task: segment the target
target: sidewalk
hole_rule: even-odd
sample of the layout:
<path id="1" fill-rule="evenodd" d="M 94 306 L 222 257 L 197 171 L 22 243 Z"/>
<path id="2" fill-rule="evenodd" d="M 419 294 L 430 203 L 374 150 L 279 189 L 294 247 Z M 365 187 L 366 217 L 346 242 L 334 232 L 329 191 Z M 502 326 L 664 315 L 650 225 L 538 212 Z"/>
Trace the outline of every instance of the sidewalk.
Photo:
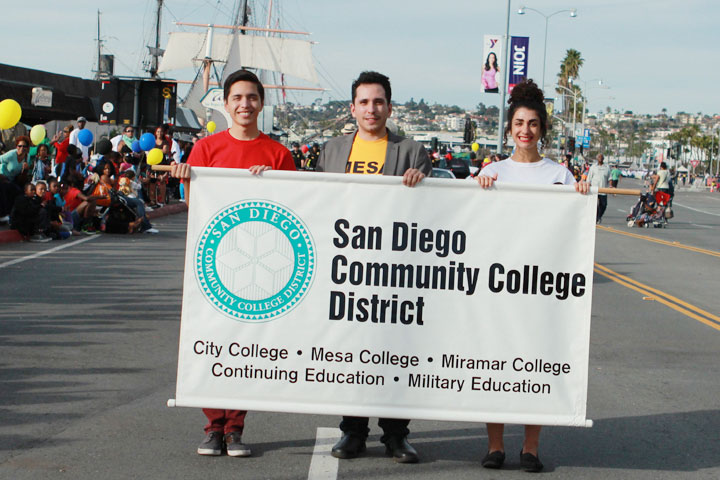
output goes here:
<path id="1" fill-rule="evenodd" d="M 147 212 L 148 219 L 152 220 L 161 217 L 179 213 L 187 211 L 187 204 L 180 202 L 177 203 L 169 204 L 155 210 Z M 0 225 L 0 244 L 18 242 L 23 241 L 22 235 L 16 230 L 10 229 L 8 225 Z"/>

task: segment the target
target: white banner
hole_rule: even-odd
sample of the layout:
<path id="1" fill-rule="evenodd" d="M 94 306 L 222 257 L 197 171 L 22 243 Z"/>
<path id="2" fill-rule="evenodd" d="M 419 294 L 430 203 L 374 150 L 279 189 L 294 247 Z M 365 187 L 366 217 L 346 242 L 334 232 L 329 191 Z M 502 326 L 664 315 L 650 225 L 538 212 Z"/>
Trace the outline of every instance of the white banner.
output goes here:
<path id="1" fill-rule="evenodd" d="M 596 195 L 577 195 L 572 187 L 500 185 L 484 191 L 474 183 L 426 178 L 418 187 L 406 188 L 397 177 L 271 171 L 254 178 L 246 170 L 194 168 L 190 201 L 176 399 L 177 406 L 403 418 L 585 426 L 594 242 Z"/>

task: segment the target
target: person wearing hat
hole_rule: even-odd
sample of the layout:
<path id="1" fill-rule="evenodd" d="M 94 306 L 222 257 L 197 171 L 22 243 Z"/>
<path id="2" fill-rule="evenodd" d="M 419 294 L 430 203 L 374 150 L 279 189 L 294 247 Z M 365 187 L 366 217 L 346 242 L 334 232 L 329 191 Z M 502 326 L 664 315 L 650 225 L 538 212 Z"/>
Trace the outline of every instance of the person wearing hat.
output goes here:
<path id="1" fill-rule="evenodd" d="M 75 145 L 82 153 L 83 161 L 87 162 L 89 158 L 89 147 L 81 144 L 78 138 L 79 132 L 84 129 L 87 123 L 87 119 L 83 116 L 79 116 L 77 120 L 77 128 L 73 130 L 70 134 L 70 144 Z"/>
<path id="2" fill-rule="evenodd" d="M 297 170 L 305 167 L 306 160 L 304 155 L 301 150 L 298 142 L 293 142 L 291 146 L 292 146 L 291 154 Z"/>
<path id="3" fill-rule="evenodd" d="M 346 123 L 340 132 L 344 135 L 348 135 L 353 134 L 356 130 L 355 125 L 351 123 Z"/>

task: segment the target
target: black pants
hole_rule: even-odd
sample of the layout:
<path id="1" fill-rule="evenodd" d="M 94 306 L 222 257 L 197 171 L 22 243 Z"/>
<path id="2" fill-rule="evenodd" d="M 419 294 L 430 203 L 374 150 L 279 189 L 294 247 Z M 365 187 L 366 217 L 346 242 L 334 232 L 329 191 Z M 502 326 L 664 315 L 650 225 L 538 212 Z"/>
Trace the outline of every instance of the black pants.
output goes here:
<path id="1" fill-rule="evenodd" d="M 16 197 L 23 194 L 23 189 L 14 183 L 7 181 L 0 181 L 0 217 L 2 217 L 10 214 Z"/>
<path id="2" fill-rule="evenodd" d="M 389 436 L 393 436 L 404 437 L 408 435 L 409 431 L 408 426 L 411 420 L 403 419 L 394 419 L 380 418 L 378 424 L 383 430 L 384 434 L 381 438 L 381 442 L 385 442 Z M 342 421 L 339 426 L 343 433 L 352 433 L 367 439 L 369 432 L 368 424 L 369 417 L 356 417 L 344 416 Z"/>
<path id="3" fill-rule="evenodd" d="M 596 218 L 596 222 L 599 222 L 601 220 L 604 213 L 607 207 L 607 195 L 598 195 L 597 210 Z"/>

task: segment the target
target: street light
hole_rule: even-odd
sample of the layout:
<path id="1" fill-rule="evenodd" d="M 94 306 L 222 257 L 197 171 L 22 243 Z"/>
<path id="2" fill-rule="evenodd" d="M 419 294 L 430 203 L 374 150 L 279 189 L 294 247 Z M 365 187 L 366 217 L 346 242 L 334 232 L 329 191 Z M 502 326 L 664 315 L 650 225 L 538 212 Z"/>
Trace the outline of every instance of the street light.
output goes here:
<path id="1" fill-rule="evenodd" d="M 595 87 L 605 89 L 609 89 L 610 87 L 604 84 L 603 80 L 598 78 L 590 80 L 584 80 L 577 78 L 583 83 L 584 103 L 583 105 L 582 120 L 583 131 L 584 130 L 585 124 L 587 105 L 589 101 L 588 99 L 589 89 L 588 82 L 594 82 L 589 85 Z M 573 80 L 571 77 L 570 82 L 572 85 Z"/>
<path id="2" fill-rule="evenodd" d="M 573 118 L 571 136 L 572 134 L 573 141 L 575 141 L 575 136 L 576 116 L 576 112 L 577 96 L 578 94 L 572 90 L 566 87 L 559 85 L 556 88 L 564 90 L 570 93 L 573 97 L 574 102 L 573 103 Z"/>
<path id="3" fill-rule="evenodd" d="M 553 16 L 565 12 L 569 12 L 571 18 L 577 17 L 577 11 L 575 8 L 562 10 L 557 11 L 549 15 L 547 15 L 540 11 L 530 7 L 523 6 L 518 9 L 517 13 L 520 15 L 524 15 L 527 10 L 535 12 L 539 14 L 545 18 L 545 31 L 544 48 L 543 65 L 542 82 L 541 87 L 544 91 L 545 67 L 546 63 L 547 43 L 548 27 L 549 19 Z"/>

